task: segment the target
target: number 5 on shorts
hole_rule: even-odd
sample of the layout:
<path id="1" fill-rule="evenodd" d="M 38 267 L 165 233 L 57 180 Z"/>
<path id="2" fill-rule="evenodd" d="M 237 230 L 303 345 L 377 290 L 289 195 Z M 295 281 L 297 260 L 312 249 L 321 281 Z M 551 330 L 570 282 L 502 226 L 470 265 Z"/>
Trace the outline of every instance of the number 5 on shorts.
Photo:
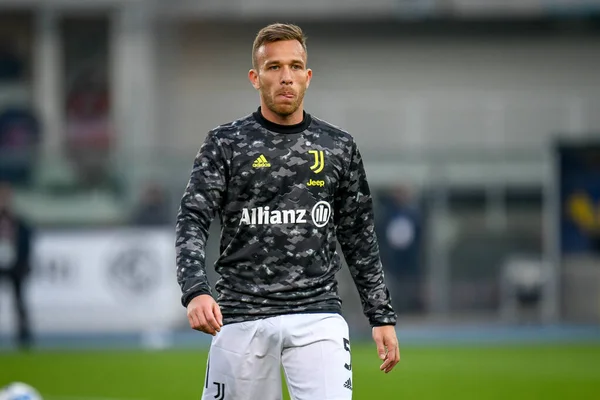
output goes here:
<path id="1" fill-rule="evenodd" d="M 346 338 L 343 339 L 344 343 L 344 348 L 349 354 L 350 352 L 350 343 L 348 339 Z M 352 369 L 351 360 L 350 363 L 346 364 L 344 364 L 344 367 L 349 371 L 353 370 Z"/>

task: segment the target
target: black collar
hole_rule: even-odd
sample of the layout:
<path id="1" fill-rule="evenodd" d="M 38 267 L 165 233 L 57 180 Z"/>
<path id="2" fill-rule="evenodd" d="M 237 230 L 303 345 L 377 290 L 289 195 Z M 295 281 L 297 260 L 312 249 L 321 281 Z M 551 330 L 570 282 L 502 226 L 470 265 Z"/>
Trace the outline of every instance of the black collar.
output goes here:
<path id="1" fill-rule="evenodd" d="M 289 134 L 300 133 L 307 130 L 312 121 L 311 115 L 303 111 L 303 119 L 300 123 L 292 125 L 283 125 L 272 122 L 268 120 L 262 115 L 260 106 L 257 111 L 253 113 L 253 115 L 256 121 L 267 130 L 283 134 Z"/>

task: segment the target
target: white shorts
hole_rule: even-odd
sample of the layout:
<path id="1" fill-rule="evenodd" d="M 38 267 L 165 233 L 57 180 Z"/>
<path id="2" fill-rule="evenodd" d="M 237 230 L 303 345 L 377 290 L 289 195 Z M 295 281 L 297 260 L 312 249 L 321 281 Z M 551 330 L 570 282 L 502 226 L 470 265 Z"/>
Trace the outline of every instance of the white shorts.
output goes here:
<path id="1" fill-rule="evenodd" d="M 352 396 L 352 371 L 348 325 L 342 316 L 338 314 L 315 313 L 317 314 L 291 314 L 253 321 L 225 325 L 213 339 L 210 350 L 202 400 L 282 400 L 281 365 L 283 369 L 292 400 L 350 400 Z"/>

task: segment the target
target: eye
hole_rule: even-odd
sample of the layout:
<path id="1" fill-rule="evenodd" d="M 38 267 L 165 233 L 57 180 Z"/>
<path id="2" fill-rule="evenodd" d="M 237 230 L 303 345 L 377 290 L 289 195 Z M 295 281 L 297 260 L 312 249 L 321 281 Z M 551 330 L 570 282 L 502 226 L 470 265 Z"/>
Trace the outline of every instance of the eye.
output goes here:
<path id="1" fill-rule="evenodd" d="M 267 69 L 271 70 L 275 70 L 279 69 L 279 66 L 275 65 L 272 65 Z"/>
<path id="2" fill-rule="evenodd" d="M 304 68 L 301 65 L 297 64 L 296 64 L 291 67 L 295 70 L 301 70 Z"/>

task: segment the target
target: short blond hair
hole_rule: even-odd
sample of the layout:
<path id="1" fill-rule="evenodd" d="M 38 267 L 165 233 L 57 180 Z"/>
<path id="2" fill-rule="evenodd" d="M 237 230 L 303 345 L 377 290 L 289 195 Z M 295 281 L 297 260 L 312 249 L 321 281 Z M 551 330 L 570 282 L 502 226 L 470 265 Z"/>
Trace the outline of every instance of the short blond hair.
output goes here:
<path id="1" fill-rule="evenodd" d="M 253 44 L 252 53 L 252 66 L 256 69 L 258 65 L 257 54 L 259 48 L 265 44 L 270 43 L 287 40 L 297 40 L 302 46 L 305 52 L 307 52 L 306 39 L 302 30 L 299 26 L 293 24 L 275 23 L 263 28 L 258 32 Z"/>

